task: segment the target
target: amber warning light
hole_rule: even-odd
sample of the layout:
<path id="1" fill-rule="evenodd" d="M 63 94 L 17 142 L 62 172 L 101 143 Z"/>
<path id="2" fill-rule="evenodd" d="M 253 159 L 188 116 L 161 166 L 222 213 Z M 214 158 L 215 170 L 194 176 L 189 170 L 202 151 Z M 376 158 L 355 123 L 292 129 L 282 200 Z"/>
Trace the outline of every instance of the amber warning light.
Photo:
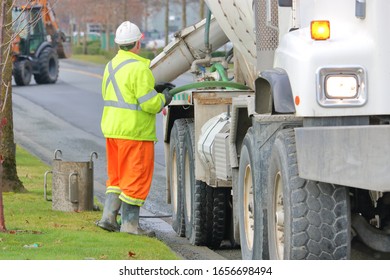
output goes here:
<path id="1" fill-rule="evenodd" d="M 326 40 L 330 38 L 330 22 L 328 21 L 312 21 L 311 24 L 311 38 L 315 40 Z"/>

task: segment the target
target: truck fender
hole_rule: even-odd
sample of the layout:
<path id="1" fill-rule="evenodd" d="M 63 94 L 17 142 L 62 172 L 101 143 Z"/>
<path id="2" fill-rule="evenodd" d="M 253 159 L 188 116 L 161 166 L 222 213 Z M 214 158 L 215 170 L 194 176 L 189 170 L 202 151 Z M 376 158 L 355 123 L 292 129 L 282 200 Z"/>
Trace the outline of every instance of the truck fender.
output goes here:
<path id="1" fill-rule="evenodd" d="M 255 84 L 255 111 L 260 114 L 270 113 L 274 113 L 287 114 L 295 113 L 295 108 L 291 86 L 287 73 L 284 69 L 278 68 L 273 68 L 275 69 L 266 70 L 260 73 L 260 76 L 256 79 Z"/>
<path id="2" fill-rule="evenodd" d="M 35 57 L 38 58 L 39 56 L 45 48 L 49 47 L 52 48 L 52 45 L 48 42 L 43 42 L 38 48 L 35 54 Z"/>

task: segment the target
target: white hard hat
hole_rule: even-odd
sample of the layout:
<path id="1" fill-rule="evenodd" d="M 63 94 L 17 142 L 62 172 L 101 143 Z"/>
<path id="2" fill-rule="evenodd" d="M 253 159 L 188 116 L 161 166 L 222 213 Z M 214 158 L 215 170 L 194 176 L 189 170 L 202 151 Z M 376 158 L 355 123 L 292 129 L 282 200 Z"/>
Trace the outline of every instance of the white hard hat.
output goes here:
<path id="1" fill-rule="evenodd" d="M 128 45 L 141 39 L 142 35 L 138 26 L 134 24 L 129 21 L 125 21 L 117 28 L 116 33 L 115 40 L 113 41 L 119 45 Z"/>

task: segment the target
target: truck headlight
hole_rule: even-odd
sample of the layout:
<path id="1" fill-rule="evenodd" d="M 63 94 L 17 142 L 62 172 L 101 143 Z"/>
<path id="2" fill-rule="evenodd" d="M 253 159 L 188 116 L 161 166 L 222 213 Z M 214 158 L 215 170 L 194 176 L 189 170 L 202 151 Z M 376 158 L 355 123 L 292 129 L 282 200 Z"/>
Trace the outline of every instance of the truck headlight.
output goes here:
<path id="1" fill-rule="evenodd" d="M 329 98 L 337 98 L 341 99 L 350 98 L 355 98 L 358 93 L 358 81 L 356 75 L 347 75 L 343 76 L 333 75 L 329 75 L 325 77 L 325 95 Z"/>
<path id="2" fill-rule="evenodd" d="M 365 104 L 367 100 L 366 77 L 366 73 L 362 67 L 335 67 L 333 68 L 320 68 L 317 72 L 317 100 L 320 105 L 326 107 L 338 107 L 361 106 Z"/>

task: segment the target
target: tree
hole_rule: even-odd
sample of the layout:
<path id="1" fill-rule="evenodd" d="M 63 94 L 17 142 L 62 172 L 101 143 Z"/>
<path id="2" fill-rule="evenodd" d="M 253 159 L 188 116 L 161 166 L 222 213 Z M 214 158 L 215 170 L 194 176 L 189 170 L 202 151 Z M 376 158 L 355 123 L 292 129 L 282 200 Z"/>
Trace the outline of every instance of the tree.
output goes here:
<path id="1" fill-rule="evenodd" d="M 16 165 L 15 144 L 14 140 L 13 125 L 12 100 L 12 61 L 11 57 L 13 36 L 12 31 L 12 10 L 13 0 L 2 0 L 2 8 L 5 8 L 2 12 L 3 17 L 2 30 L 2 42 L 1 44 L 2 48 L 1 52 L 2 56 L 1 63 L 2 74 L 1 85 L 1 95 L 0 102 L 1 106 L 0 115 L 0 120 L 6 120 L 2 128 L 2 136 L 0 140 L 0 153 L 3 158 L 2 187 L 2 191 L 14 191 L 18 192 L 25 191 L 25 189 L 17 174 Z"/>
<path id="2" fill-rule="evenodd" d="M 81 38 L 80 34 L 82 33 L 86 34 L 88 32 L 87 27 L 88 23 L 100 24 L 104 33 L 100 34 L 101 36 L 105 36 L 106 42 L 108 42 L 110 33 L 115 31 L 116 28 L 122 21 L 129 20 L 141 27 L 143 20 L 145 6 L 150 3 L 153 5 L 160 1 L 150 0 L 114 0 L 110 1 L 102 0 L 57 0 L 54 7 L 56 12 L 57 18 L 63 30 L 70 30 L 73 34 L 73 30 L 77 30 L 78 36 L 78 44 L 86 44 L 85 40 Z M 109 50 L 109 44 L 106 44 L 106 50 Z"/>
<path id="3" fill-rule="evenodd" d="M 0 231 L 6 231 L 4 216 L 3 205 L 3 192 L 10 191 L 21 192 L 26 191 L 22 183 L 19 179 L 17 174 L 16 165 L 15 145 L 14 141 L 13 126 L 12 101 L 12 61 L 11 57 L 12 49 L 12 43 L 15 38 L 12 29 L 12 8 L 15 3 L 11 0 L 2 0 L 0 3 L 0 24 L 1 28 L 0 37 L 0 117 Z"/>
<path id="4" fill-rule="evenodd" d="M 205 4 L 204 0 L 200 0 L 200 8 L 199 13 L 200 19 L 206 18 L 205 17 Z"/>
<path id="5" fill-rule="evenodd" d="M 166 0 L 165 15 L 165 45 L 168 45 L 169 41 L 168 35 L 169 31 L 169 0 Z"/>
<path id="6" fill-rule="evenodd" d="M 143 29 L 145 31 L 149 31 L 148 20 L 149 17 L 152 17 L 160 11 L 161 11 L 161 9 L 165 7 L 165 1 L 155 0 L 145 0 L 142 2 L 144 6 L 143 21 L 144 22 Z"/>
<path id="7" fill-rule="evenodd" d="M 3 171 L 2 165 L 3 161 L 2 159 L 2 155 L 0 155 L 0 232 L 4 232 L 6 229 L 5 224 L 4 213 L 3 209 L 4 209 L 3 205 L 2 186 L 2 181 L 1 179 Z M 1 28 L 0 35 L 0 64 L 2 64 L 3 58 L 3 47 L 2 49 L 3 43 L 3 27 L 5 24 L 5 20 L 6 16 L 5 15 L 6 8 L 6 4 L 4 1 L 1 3 L 0 24 Z M 1 66 L 0 68 L 0 87 L 2 90 L 2 81 L 3 81 L 2 77 L 3 71 Z M 2 138 L 1 135 L 1 128 L 0 131 L 0 139 Z M 0 101 L 0 108 L 2 104 Z"/>
<path id="8" fill-rule="evenodd" d="M 187 28 L 187 15 L 186 10 L 187 2 L 186 0 L 182 0 L 182 28 L 183 30 L 186 26 Z"/>

